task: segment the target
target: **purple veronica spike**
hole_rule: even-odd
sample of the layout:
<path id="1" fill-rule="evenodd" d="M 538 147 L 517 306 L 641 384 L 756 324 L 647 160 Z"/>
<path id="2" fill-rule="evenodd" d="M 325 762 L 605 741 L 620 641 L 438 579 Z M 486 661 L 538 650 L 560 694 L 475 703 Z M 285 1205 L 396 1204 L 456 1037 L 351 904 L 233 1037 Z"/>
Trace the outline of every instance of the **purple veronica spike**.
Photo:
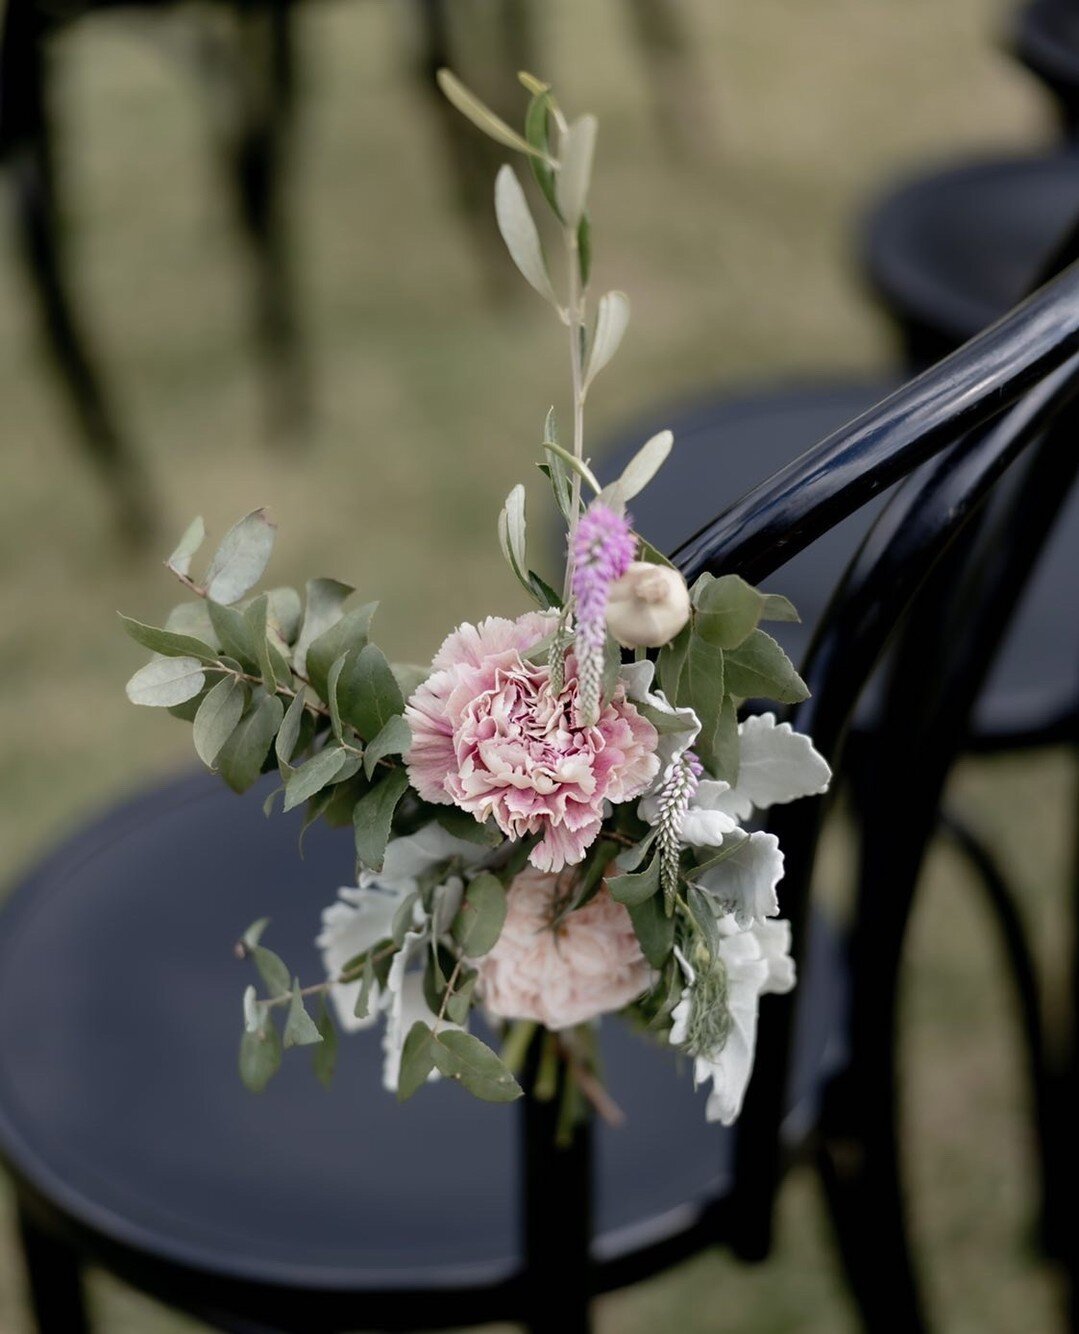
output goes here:
<path id="1" fill-rule="evenodd" d="M 610 586 L 625 574 L 636 553 L 636 542 L 628 517 L 619 514 L 605 504 L 594 502 L 578 523 L 572 546 L 573 573 L 572 586 L 576 620 L 575 646 L 578 663 L 579 702 L 581 721 L 588 726 L 594 724 L 599 717 L 606 631 L 606 611 Z"/>

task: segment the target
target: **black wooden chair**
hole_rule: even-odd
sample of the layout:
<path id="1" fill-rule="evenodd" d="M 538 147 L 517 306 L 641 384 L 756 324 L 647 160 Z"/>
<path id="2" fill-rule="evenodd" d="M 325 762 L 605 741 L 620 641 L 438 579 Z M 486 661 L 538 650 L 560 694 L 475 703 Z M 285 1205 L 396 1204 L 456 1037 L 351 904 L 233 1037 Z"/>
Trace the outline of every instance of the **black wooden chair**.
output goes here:
<path id="1" fill-rule="evenodd" d="M 1062 126 L 1069 136 L 1073 138 L 1079 126 L 1079 14 L 1069 0 L 1029 0 L 1017 14 L 1009 34 L 1009 44 L 1013 53 L 1040 79 L 1055 99 Z"/>
<path id="2" fill-rule="evenodd" d="M 585 1130 L 566 1148 L 555 1147 L 550 1105 L 525 1098 L 518 1142 L 512 1109 L 476 1107 L 442 1086 L 400 1109 L 378 1091 L 378 1045 L 369 1037 L 348 1043 L 336 1093 L 327 1099 L 302 1068 L 288 1068 L 260 1100 L 243 1093 L 235 1079 L 235 1035 L 229 1025 L 240 985 L 227 945 L 258 912 L 271 911 L 282 947 L 311 972 L 313 914 L 351 867 L 350 840 L 319 832 L 301 865 L 291 850 L 294 828 L 196 778 L 150 791 L 85 832 L 29 875 L 0 916 L 0 1146 L 15 1180 L 34 1303 L 42 1331 L 84 1330 L 78 1268 L 94 1262 L 226 1331 L 431 1327 L 510 1317 L 538 1330 L 586 1330 L 590 1296 L 647 1276 L 704 1246 L 723 1243 L 748 1260 L 769 1252 L 774 1191 L 791 1156 L 806 1148 L 864 1145 L 868 1176 L 832 1172 L 833 1198 L 856 1291 L 873 1317 L 862 1235 L 886 1236 L 888 1326 L 916 1330 L 920 1307 L 904 1236 L 888 1063 L 863 1053 L 859 1020 L 847 1023 L 846 985 L 891 1017 L 900 944 L 863 920 L 855 929 L 860 952 L 848 971 L 833 930 L 809 912 L 809 882 L 824 801 L 781 808 L 774 822 L 789 855 L 782 907 L 794 923 L 803 982 L 794 999 L 765 1002 L 759 1060 L 745 1115 L 734 1133 L 704 1126 L 701 1104 L 662 1053 L 610 1024 L 603 1027 L 612 1091 L 630 1114 L 626 1130 Z M 816 695 L 800 716 L 844 779 L 844 742 L 854 705 L 902 617 L 984 502 L 1025 450 L 1042 537 L 1065 479 L 1033 473 L 1049 425 L 1067 411 L 1079 367 L 1079 268 L 1070 269 L 1003 322 L 754 489 L 677 553 L 686 572 L 734 570 L 759 581 L 880 492 L 921 466 L 879 517 L 821 624 L 806 666 Z M 947 729 L 924 747 L 931 774 L 945 770 L 960 741 Z M 959 712 L 969 709 L 979 677 L 950 667 Z M 903 705 L 903 677 L 897 677 L 887 707 Z M 902 892 L 912 856 L 903 856 L 895 883 Z M 985 608 L 982 588 L 968 614 Z"/>

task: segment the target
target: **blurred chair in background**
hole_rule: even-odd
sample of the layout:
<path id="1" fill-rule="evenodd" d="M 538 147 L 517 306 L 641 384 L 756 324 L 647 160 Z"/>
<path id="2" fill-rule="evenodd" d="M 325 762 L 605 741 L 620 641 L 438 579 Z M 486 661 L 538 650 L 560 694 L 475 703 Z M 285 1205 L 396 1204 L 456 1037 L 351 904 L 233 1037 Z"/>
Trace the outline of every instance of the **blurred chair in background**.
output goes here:
<path id="1" fill-rule="evenodd" d="M 56 177 L 48 44 L 60 30 L 101 9 L 123 5 L 126 0 L 74 0 L 58 5 L 42 0 L 8 0 L 0 36 L 0 157 L 12 184 L 18 244 L 50 352 L 60 375 L 84 450 L 112 493 L 122 533 L 139 542 L 151 531 L 155 508 L 147 471 L 95 356 L 92 337 L 78 311 L 64 239 L 65 219 L 62 191 Z M 199 71 L 226 112 L 222 122 L 224 158 L 235 195 L 238 215 L 255 260 L 255 340 L 263 370 L 266 436 L 286 444 L 299 442 L 308 432 L 311 404 L 310 374 L 297 321 L 296 284 L 287 215 L 287 165 L 296 107 L 295 0 L 232 0 L 223 7 L 234 21 L 228 39 L 209 26 L 198 43 Z M 534 36 L 535 0 L 499 0 L 495 6 L 460 0 L 414 0 L 419 34 L 419 81 L 448 150 L 461 203 L 476 234 L 491 290 L 503 296 L 511 267 L 496 236 L 490 195 L 501 151 L 471 129 L 438 92 L 433 75 L 443 64 L 483 70 L 477 83 L 493 106 L 512 115 L 520 100 L 515 70 L 537 67 Z M 675 0 L 629 0 L 627 11 L 653 77 L 654 98 L 660 122 L 672 143 L 700 148 L 709 141 L 702 117 L 704 94 Z M 149 11 L 178 4 L 181 0 L 142 0 Z"/>

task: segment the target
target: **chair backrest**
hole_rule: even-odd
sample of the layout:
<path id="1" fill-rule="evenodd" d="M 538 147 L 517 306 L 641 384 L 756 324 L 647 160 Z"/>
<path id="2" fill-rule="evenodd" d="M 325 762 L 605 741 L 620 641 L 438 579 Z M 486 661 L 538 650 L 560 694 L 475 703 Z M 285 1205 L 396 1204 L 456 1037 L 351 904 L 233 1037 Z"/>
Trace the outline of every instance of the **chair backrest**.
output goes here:
<path id="1" fill-rule="evenodd" d="M 744 496 L 682 547 L 674 557 L 690 579 L 703 570 L 740 573 L 757 583 L 854 510 L 900 478 L 907 477 L 862 544 L 819 627 L 803 671 L 814 696 L 797 710 L 796 724 L 813 736 L 842 780 L 845 736 L 856 701 L 907 614 L 910 618 L 895 660 L 931 651 L 947 683 L 931 712 L 953 720 L 934 740 L 926 789 L 934 812 L 940 787 L 962 739 L 969 709 L 1079 459 L 1067 440 L 1076 415 L 1070 407 L 1079 388 L 1079 268 L 1076 263 L 1001 321 Z M 736 1192 L 731 1211 L 735 1250 L 747 1258 L 760 1258 L 770 1247 L 773 1196 L 780 1168 L 780 1128 L 797 991 L 789 998 L 773 998 L 762 1012 L 757 1067 L 740 1124 Z M 769 825 L 785 845 L 787 873 L 780 892 L 784 915 L 791 918 L 797 948 L 803 941 L 814 855 L 828 799 L 819 797 L 776 809 Z M 930 710 L 929 700 L 904 695 L 906 674 L 896 669 L 887 694 L 888 706 L 904 715 Z M 1037 507 L 1037 533 L 1002 542 L 1018 506 Z M 957 629 L 971 632 L 966 651 L 956 653 Z M 1007 598 L 990 596 L 1003 579 L 1010 585 Z M 949 577 L 931 578 L 943 564 Z"/>

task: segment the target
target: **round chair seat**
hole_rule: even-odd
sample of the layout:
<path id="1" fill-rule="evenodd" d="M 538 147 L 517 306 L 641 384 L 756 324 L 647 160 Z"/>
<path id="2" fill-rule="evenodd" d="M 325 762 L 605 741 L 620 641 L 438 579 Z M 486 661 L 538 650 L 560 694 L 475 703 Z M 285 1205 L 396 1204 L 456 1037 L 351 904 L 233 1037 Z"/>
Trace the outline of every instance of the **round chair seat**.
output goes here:
<path id="1" fill-rule="evenodd" d="M 352 1320 L 377 1327 L 450 1324 L 513 1312 L 514 1284 L 521 1274 L 519 1108 L 480 1103 L 448 1081 L 428 1086 L 403 1107 L 382 1089 L 379 1031 L 341 1037 L 335 1088 L 328 1093 L 315 1081 L 307 1052 L 286 1052 L 282 1070 L 260 1097 L 245 1091 L 236 1073 L 242 994 L 253 970 L 233 956 L 233 943 L 258 915 L 273 919 L 265 940 L 307 981 L 322 976 L 313 938 L 337 886 L 354 883 L 352 832 L 313 827 L 299 856 L 297 817 L 262 816 L 267 785 L 240 799 L 202 773 L 149 791 L 78 835 L 20 885 L 4 908 L 0 925 L 0 1147 L 22 1190 L 93 1258 L 193 1311 L 251 1311 L 253 1302 L 275 1328 L 326 1329 L 318 1298 L 344 1300 L 350 1293 L 391 1295 L 393 1312 L 357 1302 Z M 612 1022 L 602 1025 L 610 1092 L 627 1113 L 623 1129 L 597 1129 L 595 1256 L 602 1288 L 630 1261 L 636 1278 L 671 1260 L 726 1192 L 732 1167 L 733 1134 L 704 1120 L 704 1097 L 671 1053 Z M 842 970 L 834 937 L 821 925 L 813 933 L 786 1133 L 796 1139 L 813 1119 L 817 1091 L 841 1049 Z M 305 1294 L 303 1312 L 291 1322 L 282 1315 L 284 1290 Z M 495 1297 L 480 1311 L 474 1299 L 483 1292 Z"/>
<path id="2" fill-rule="evenodd" d="M 841 426 L 855 418 L 886 396 L 894 384 L 886 381 L 860 381 L 828 386 L 771 388 L 741 395 L 719 395 L 639 425 L 632 435 L 603 454 L 599 471 L 605 481 L 617 476 L 634 451 L 653 432 L 667 426 L 674 431 L 675 447 L 663 470 L 631 504 L 635 525 L 662 551 L 672 551 L 725 506 Z M 1079 618 L 1061 612 L 1074 604 L 1074 572 L 1079 564 L 1079 496 L 1072 497 L 1044 553 L 1001 654 L 976 709 L 972 746 L 989 749 L 1055 739 L 1075 724 L 1077 710 L 1076 671 L 1079 660 Z M 882 495 L 817 540 L 767 581 L 766 586 L 791 598 L 803 618 L 800 624 L 775 623 L 765 626 L 797 664 L 803 659 L 813 631 L 851 556 L 886 499 Z M 876 694 L 871 685 L 858 722 L 863 731 L 871 728 Z M 1079 207 L 1079 171 L 1075 204 Z"/>
<path id="3" fill-rule="evenodd" d="M 1067 151 L 1041 157 L 991 160 L 962 166 L 916 179 L 886 197 L 868 217 L 864 245 L 864 263 L 870 281 L 901 326 L 913 364 L 929 365 L 996 320 L 1021 299 L 1079 216 L 1079 152 Z"/>

